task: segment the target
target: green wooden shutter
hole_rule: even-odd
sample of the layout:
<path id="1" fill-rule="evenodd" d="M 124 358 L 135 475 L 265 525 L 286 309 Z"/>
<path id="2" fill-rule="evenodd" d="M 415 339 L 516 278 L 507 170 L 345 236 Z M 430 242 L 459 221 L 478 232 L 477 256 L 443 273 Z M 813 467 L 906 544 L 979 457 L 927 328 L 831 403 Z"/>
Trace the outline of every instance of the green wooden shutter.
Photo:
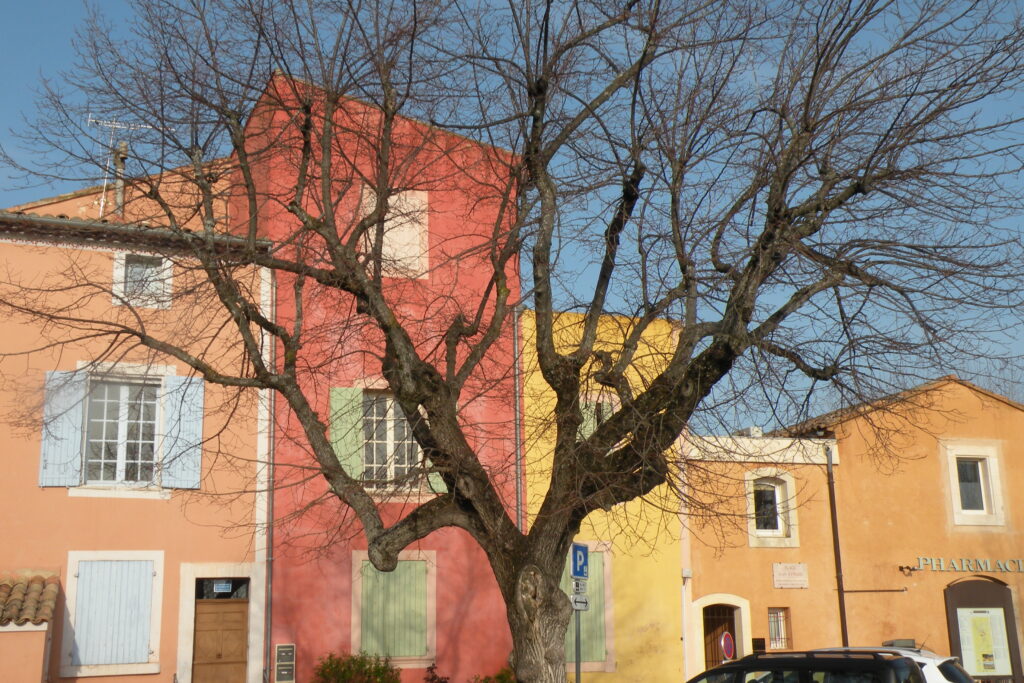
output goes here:
<path id="1" fill-rule="evenodd" d="M 350 387 L 331 387 L 330 392 L 330 439 L 336 455 L 344 470 L 353 478 L 360 479 L 363 473 L 363 392 L 360 388 Z"/>
<path id="2" fill-rule="evenodd" d="M 593 401 L 587 401 L 581 400 L 580 404 L 582 416 L 582 421 L 579 430 L 579 438 L 585 439 L 592 435 L 597 427 L 597 403 Z"/>
<path id="3" fill-rule="evenodd" d="M 589 601 L 589 610 L 581 612 L 581 662 L 602 662 L 606 660 L 605 631 L 605 596 L 603 551 L 589 550 L 589 576 L 586 593 Z M 565 650 L 567 663 L 575 662 L 575 618 L 571 617 L 567 632 Z M 559 585 L 567 595 L 572 595 L 572 584 L 569 571 L 568 559 Z"/>
<path id="4" fill-rule="evenodd" d="M 369 561 L 363 561 L 361 568 L 362 583 L 361 587 L 360 636 L 361 650 L 369 654 L 392 657 L 423 657 L 427 655 L 427 562 L 420 560 L 398 561 L 396 569 L 392 572 L 378 572 Z"/>

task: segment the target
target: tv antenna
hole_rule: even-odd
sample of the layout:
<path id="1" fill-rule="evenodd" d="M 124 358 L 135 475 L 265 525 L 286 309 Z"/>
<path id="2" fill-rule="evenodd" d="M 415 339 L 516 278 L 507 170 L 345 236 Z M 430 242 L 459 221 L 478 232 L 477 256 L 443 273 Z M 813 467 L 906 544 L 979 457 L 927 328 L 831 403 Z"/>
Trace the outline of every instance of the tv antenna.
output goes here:
<path id="1" fill-rule="evenodd" d="M 121 121 L 95 118 L 90 114 L 87 120 L 87 124 L 109 129 L 108 153 L 104 171 L 104 176 L 99 209 L 99 218 L 103 218 L 105 214 L 107 191 L 110 179 L 111 171 L 113 171 L 115 187 L 115 211 L 123 214 L 124 202 L 124 167 L 128 154 L 128 144 L 125 140 L 117 143 L 116 150 L 114 142 L 116 131 L 121 130 L 131 131 L 155 128 L 145 124 L 119 122 Z"/>

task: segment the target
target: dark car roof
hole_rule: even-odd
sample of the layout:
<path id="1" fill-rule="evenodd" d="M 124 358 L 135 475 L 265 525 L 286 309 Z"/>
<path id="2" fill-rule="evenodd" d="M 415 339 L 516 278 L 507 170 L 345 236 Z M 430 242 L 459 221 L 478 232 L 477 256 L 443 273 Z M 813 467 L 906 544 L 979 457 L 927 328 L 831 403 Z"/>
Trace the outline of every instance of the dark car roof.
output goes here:
<path id="1" fill-rule="evenodd" d="M 782 669 L 825 671 L 868 672 L 888 672 L 897 667 L 902 668 L 909 667 L 920 674 L 918 665 L 909 657 L 875 652 L 808 652 L 765 653 L 750 655 L 737 660 L 721 664 L 691 679 L 691 683 L 709 673 L 721 674 Z"/>

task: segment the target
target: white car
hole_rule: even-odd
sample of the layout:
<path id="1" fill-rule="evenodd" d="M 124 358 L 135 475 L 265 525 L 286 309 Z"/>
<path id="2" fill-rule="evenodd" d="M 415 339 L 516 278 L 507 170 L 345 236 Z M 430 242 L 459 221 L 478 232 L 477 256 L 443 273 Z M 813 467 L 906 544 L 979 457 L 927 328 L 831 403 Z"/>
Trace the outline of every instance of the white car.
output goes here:
<path id="1" fill-rule="evenodd" d="M 883 647 L 848 647 L 822 648 L 815 651 L 844 652 L 870 652 L 903 656 L 911 659 L 917 663 L 921 669 L 927 683 L 976 683 L 970 674 L 965 670 L 956 657 L 939 655 L 926 649 L 913 647 Z"/>

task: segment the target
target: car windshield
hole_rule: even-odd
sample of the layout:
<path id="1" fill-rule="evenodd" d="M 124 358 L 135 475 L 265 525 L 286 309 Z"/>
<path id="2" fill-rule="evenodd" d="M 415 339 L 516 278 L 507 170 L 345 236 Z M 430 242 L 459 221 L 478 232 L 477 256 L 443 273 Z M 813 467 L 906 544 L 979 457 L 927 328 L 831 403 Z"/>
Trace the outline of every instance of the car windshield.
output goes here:
<path id="1" fill-rule="evenodd" d="M 954 683 L 972 683 L 975 681 L 968 672 L 955 660 L 946 660 L 937 667 L 946 679 Z"/>

